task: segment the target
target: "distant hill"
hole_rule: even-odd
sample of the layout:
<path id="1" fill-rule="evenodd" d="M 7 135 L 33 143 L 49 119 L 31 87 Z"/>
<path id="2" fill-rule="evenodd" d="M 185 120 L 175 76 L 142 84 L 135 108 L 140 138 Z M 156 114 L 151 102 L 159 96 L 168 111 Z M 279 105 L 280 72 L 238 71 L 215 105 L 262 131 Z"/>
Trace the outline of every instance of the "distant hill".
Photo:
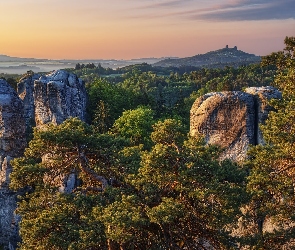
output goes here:
<path id="1" fill-rule="evenodd" d="M 0 55 L 0 73 L 19 74 L 23 74 L 30 70 L 34 71 L 35 73 L 40 72 L 48 72 L 54 70 L 69 68 L 75 68 L 75 65 L 78 63 L 82 64 L 93 63 L 96 65 L 100 64 L 102 67 L 115 69 L 131 65 L 143 63 L 147 63 L 152 64 L 167 58 L 142 58 L 126 60 L 106 59 L 67 59 L 59 60 L 43 59 L 27 58 L 13 57 L 6 55 Z"/>
<path id="2" fill-rule="evenodd" d="M 34 62 L 47 61 L 47 59 L 43 59 L 27 58 L 12 57 L 5 55 L 0 55 L 0 62 Z"/>
<path id="3" fill-rule="evenodd" d="M 248 65 L 254 63 L 261 62 L 261 57 L 238 50 L 236 46 L 233 48 L 229 48 L 227 45 L 226 47 L 215 51 L 211 51 L 207 53 L 203 54 L 195 55 L 195 56 L 176 59 L 171 58 L 162 60 L 153 64 L 153 66 L 170 67 L 179 67 L 188 66 L 214 68 L 221 68 L 227 66 L 232 66 L 237 67 L 243 65 Z"/>

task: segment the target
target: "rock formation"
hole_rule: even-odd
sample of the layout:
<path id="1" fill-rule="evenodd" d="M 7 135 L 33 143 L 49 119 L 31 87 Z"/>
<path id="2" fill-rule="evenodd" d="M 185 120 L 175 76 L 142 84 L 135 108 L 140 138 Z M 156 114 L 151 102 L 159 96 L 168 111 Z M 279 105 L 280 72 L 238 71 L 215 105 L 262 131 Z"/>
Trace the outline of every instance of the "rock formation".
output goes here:
<path id="1" fill-rule="evenodd" d="M 279 92 L 276 88 L 269 86 L 265 86 L 267 87 L 252 87 L 245 89 L 245 92 L 250 94 L 254 96 L 254 100 L 256 109 L 257 123 L 260 124 L 264 124 L 268 116 L 269 112 L 275 110 L 267 103 L 272 99 L 281 99 L 282 95 L 280 91 Z M 257 131 L 257 135 L 256 144 L 264 144 L 263 135 L 258 125 Z"/>
<path id="2" fill-rule="evenodd" d="M 17 86 L 17 92 L 19 96 L 23 101 L 24 105 L 24 113 L 26 121 L 26 124 L 27 128 L 32 128 L 30 127 L 35 126 L 35 108 L 33 92 L 34 92 L 34 81 L 39 79 L 41 75 L 39 74 L 30 74 L 28 73 L 20 80 Z"/>
<path id="3" fill-rule="evenodd" d="M 254 102 L 252 95 L 241 92 L 222 92 L 218 93 L 209 93 L 196 100 L 191 110 L 191 135 L 195 136 L 199 133 L 205 135 L 206 142 L 212 144 L 217 144 L 226 149 L 222 157 L 222 158 L 226 157 L 231 159 L 235 159 L 239 161 L 244 159 L 249 144 L 254 144 L 254 121 L 255 117 Z"/>
<path id="4" fill-rule="evenodd" d="M 60 124 L 68 118 L 71 117 L 78 117 L 80 120 L 85 121 L 87 95 L 84 82 L 74 74 L 61 70 L 59 70 L 45 76 L 42 76 L 34 82 L 34 90 L 35 120 L 36 126 L 38 127 L 48 123 Z M 61 176 L 60 186 L 59 190 L 62 192 L 70 192 L 75 188 L 76 182 L 76 174 L 72 174 L 68 176 Z"/>
<path id="5" fill-rule="evenodd" d="M 19 82 L 17 88 L 18 95 L 24 101 L 24 109 L 27 128 L 31 128 L 33 126 L 40 126 L 51 122 L 55 124 L 59 124 L 70 117 L 77 117 L 85 121 L 86 104 L 87 96 L 84 83 L 74 74 L 62 70 L 58 70 L 42 77 L 40 74 L 26 74 Z"/>
<path id="6" fill-rule="evenodd" d="M 200 134 L 204 135 L 207 143 L 212 144 L 217 144 L 225 149 L 220 159 L 228 158 L 239 162 L 246 159 L 246 154 L 250 144 L 255 145 L 263 142 L 262 134 L 259 128 L 259 123 L 264 123 L 269 113 L 272 109 L 270 105 L 266 102 L 272 98 L 281 98 L 281 95 L 279 91 L 272 87 L 263 87 L 259 88 L 250 88 L 246 89 L 246 92 L 237 91 L 231 92 L 219 92 L 207 94 L 197 99 L 193 105 L 190 112 L 190 132 L 192 136 L 196 136 Z"/>
<path id="7" fill-rule="evenodd" d="M 26 145 L 25 136 L 25 128 L 24 109 L 22 100 L 19 98 L 13 88 L 4 80 L 0 79 L 0 169 L 0 187 L 7 187 L 9 180 L 8 176 L 11 170 L 9 166 L 9 162 L 11 158 L 18 157 L 23 154 L 24 149 Z"/>
<path id="8" fill-rule="evenodd" d="M 10 162 L 13 158 L 22 156 L 26 145 L 26 129 L 30 128 L 35 125 L 39 126 L 51 122 L 55 124 L 59 124 L 70 117 L 77 117 L 85 121 L 86 107 L 86 92 L 84 84 L 76 75 L 59 70 L 48 75 L 43 76 L 29 72 L 21 79 L 18 85 L 18 95 L 14 90 L 6 81 L 0 79 L 0 249 L 7 249 L 11 250 L 16 249 L 17 240 L 19 242 L 18 227 L 19 218 L 14 212 L 16 208 L 16 194 L 8 189 L 9 179 L 9 175 L 12 170 Z M 61 191 L 68 192 L 72 190 L 76 178 L 73 174 L 63 179 L 61 186 Z"/>
<path id="9" fill-rule="evenodd" d="M 25 134 L 25 124 L 23 103 L 14 90 L 6 81 L 1 79 L 0 82 L 0 249 L 15 249 L 17 240 L 19 240 L 18 231 L 18 218 L 14 213 L 16 206 L 16 194 L 10 191 L 8 187 L 9 181 L 9 174 L 11 173 L 12 169 L 10 162 L 13 158 L 21 156 L 26 145 Z"/>
<path id="10" fill-rule="evenodd" d="M 28 107 L 26 117 L 32 117 L 32 113 L 34 113 L 36 126 L 40 126 L 47 123 L 59 124 L 70 117 L 77 117 L 82 120 L 85 120 L 86 110 L 86 93 L 85 86 L 82 80 L 75 75 L 62 70 L 59 70 L 45 76 L 42 76 L 37 79 L 36 75 L 27 81 L 30 91 L 26 92 L 28 96 L 21 98 L 26 102 L 28 99 Z M 32 104 L 32 95 L 33 97 L 34 108 Z M 31 90 L 33 85 L 33 93 Z M 34 112 L 32 110 L 33 107 Z"/>

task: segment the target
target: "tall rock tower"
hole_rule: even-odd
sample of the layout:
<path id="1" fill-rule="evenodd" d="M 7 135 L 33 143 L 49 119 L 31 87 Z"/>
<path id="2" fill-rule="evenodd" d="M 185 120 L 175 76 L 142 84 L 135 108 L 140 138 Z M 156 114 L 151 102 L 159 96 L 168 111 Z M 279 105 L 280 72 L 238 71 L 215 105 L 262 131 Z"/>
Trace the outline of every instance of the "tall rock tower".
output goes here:
<path id="1" fill-rule="evenodd" d="M 86 114 L 86 107 L 87 95 L 84 82 L 75 75 L 76 74 L 69 73 L 63 70 L 58 70 L 46 75 L 42 75 L 36 74 L 32 75 L 28 74 L 22 78 L 18 85 L 18 94 L 24 102 L 27 128 L 29 130 L 33 123 L 37 128 L 49 123 L 52 123 L 56 125 L 60 124 L 70 117 L 76 117 L 85 122 Z M 62 177 L 63 180 L 60 185 L 60 192 L 70 192 L 75 187 L 76 179 L 76 175 L 72 174 L 71 175 Z"/>
<path id="2" fill-rule="evenodd" d="M 8 187 L 10 181 L 9 176 L 12 170 L 10 162 L 13 158 L 21 156 L 23 154 L 26 144 L 25 129 L 24 108 L 22 100 L 18 96 L 14 89 L 4 80 L 0 79 L 0 249 L 16 249 L 16 243 L 19 239 L 18 232 L 18 219 L 14 212 L 16 207 L 16 194 L 10 191 Z"/>

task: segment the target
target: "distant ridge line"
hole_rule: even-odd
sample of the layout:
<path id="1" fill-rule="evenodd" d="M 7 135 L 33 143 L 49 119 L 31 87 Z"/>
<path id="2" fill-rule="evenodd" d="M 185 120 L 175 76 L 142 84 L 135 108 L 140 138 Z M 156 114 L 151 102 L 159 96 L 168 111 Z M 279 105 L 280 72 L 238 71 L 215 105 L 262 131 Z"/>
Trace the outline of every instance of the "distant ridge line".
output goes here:
<path id="1" fill-rule="evenodd" d="M 237 66 L 248 65 L 253 63 L 257 63 L 261 61 L 261 57 L 256 55 L 244 52 L 245 51 L 238 50 L 237 45 L 230 49 L 227 44 L 224 48 L 213 51 L 210 51 L 204 54 L 199 54 L 194 56 L 175 59 L 170 58 L 162 60 L 153 64 L 154 66 L 169 67 L 177 67 L 190 66 L 199 67 L 216 68 L 220 68 L 226 66 Z"/>

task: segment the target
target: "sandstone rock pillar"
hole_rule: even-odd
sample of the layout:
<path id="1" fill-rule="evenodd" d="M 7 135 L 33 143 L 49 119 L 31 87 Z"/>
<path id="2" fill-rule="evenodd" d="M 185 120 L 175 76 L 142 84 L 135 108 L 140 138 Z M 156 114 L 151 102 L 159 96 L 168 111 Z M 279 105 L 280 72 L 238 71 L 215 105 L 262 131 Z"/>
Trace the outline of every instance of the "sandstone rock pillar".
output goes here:
<path id="1" fill-rule="evenodd" d="M 85 87 L 84 82 L 75 75 L 62 70 L 59 70 L 52 73 L 42 77 L 34 82 L 34 93 L 35 115 L 36 127 L 44 125 L 42 124 L 50 123 L 59 124 L 66 120 L 67 118 L 72 117 L 77 117 L 81 120 L 85 121 L 86 111 L 86 104 L 87 96 Z"/>
<path id="2" fill-rule="evenodd" d="M 18 231 L 18 219 L 14 212 L 16 207 L 16 194 L 10 191 L 8 186 L 9 184 L 9 174 L 11 173 L 12 169 L 10 162 L 13 158 L 21 156 L 26 145 L 25 128 L 24 109 L 22 101 L 12 87 L 4 80 L 0 79 L 0 248 L 7 249 L 15 249 L 17 240 L 19 240 Z"/>

